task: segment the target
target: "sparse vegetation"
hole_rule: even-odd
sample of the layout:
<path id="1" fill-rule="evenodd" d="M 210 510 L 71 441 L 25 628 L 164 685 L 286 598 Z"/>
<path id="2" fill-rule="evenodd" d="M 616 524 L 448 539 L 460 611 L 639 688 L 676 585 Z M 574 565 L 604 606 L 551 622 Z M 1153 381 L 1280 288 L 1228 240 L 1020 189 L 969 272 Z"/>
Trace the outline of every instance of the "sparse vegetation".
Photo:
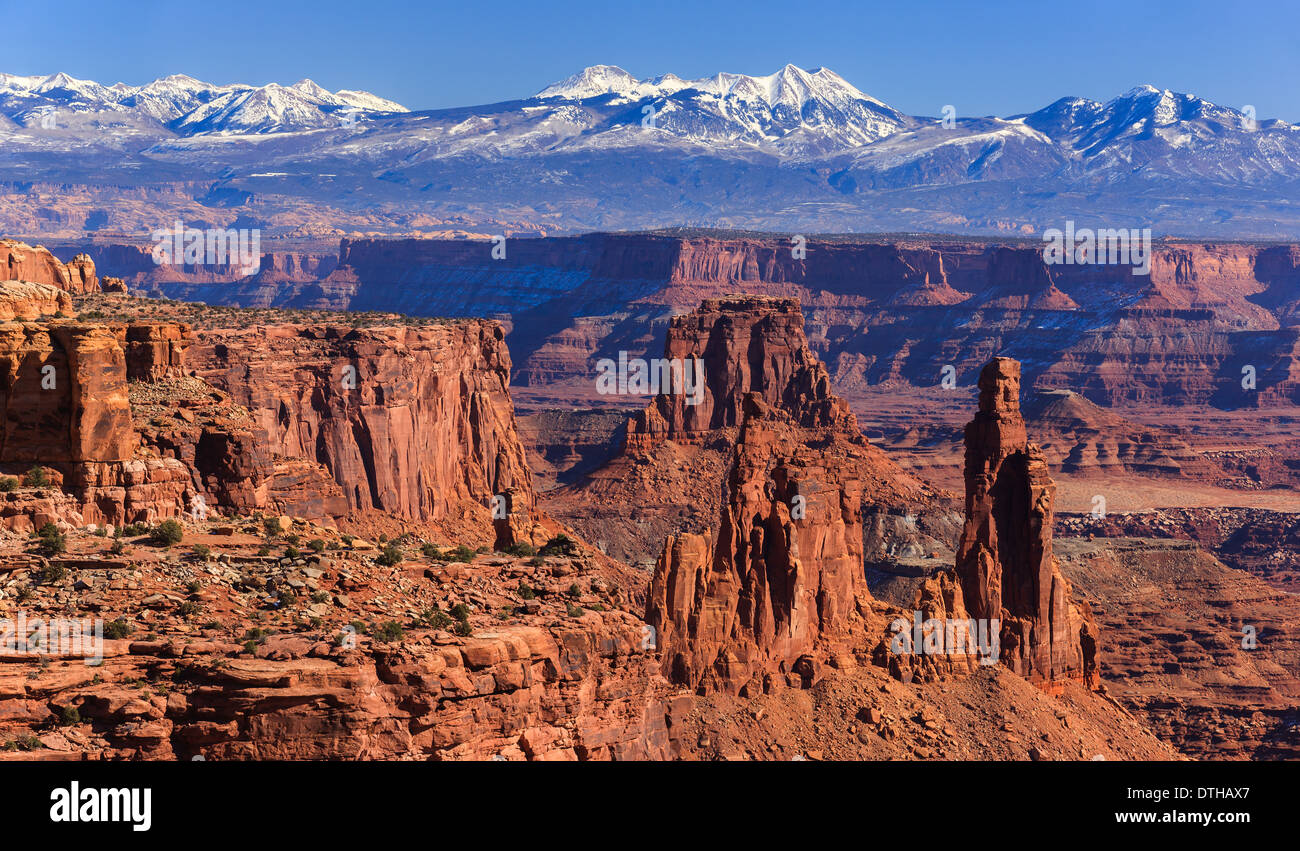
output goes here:
<path id="1" fill-rule="evenodd" d="M 169 547 L 181 543 L 183 536 L 183 528 L 180 522 L 174 519 L 167 519 L 156 525 L 150 533 L 150 539 L 155 545 Z"/>
<path id="2" fill-rule="evenodd" d="M 19 485 L 18 479 L 9 476 L 0 477 L 0 492 L 11 492 L 17 489 Z"/>
<path id="3" fill-rule="evenodd" d="M 374 636 L 377 640 L 385 642 L 392 642 L 400 640 L 404 634 L 402 627 L 394 621 L 390 620 L 380 625 L 375 631 Z"/>
<path id="4" fill-rule="evenodd" d="M 66 538 L 53 523 L 46 522 L 37 533 L 40 544 L 40 549 L 47 555 L 51 556 L 60 554 L 66 551 Z"/>
<path id="5" fill-rule="evenodd" d="M 38 466 L 33 466 L 26 474 L 25 479 L 28 487 L 39 488 L 48 487 L 50 484 L 50 480 L 45 468 Z"/>
<path id="6" fill-rule="evenodd" d="M 376 563 L 383 566 L 394 566 L 401 563 L 404 558 L 402 551 L 397 547 L 392 544 L 388 544 L 383 549 L 381 553 L 376 559 Z"/>
<path id="7" fill-rule="evenodd" d="M 578 552 L 576 543 L 565 534 L 561 533 L 549 539 L 538 553 L 543 556 L 575 556 Z"/>
<path id="8" fill-rule="evenodd" d="M 124 618 L 119 618 L 104 625 L 104 638 L 117 640 L 127 638 L 134 630 Z"/>

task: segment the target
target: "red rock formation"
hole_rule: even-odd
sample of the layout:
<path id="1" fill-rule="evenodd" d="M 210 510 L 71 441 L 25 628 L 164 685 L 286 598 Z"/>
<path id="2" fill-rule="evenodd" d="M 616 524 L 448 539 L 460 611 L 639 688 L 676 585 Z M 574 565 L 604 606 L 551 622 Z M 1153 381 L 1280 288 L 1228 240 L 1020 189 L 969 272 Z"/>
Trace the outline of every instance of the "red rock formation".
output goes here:
<path id="1" fill-rule="evenodd" d="M 768 691 L 773 675 L 799 687 L 810 685 L 828 655 L 845 651 L 863 630 L 863 618 L 870 596 L 865 583 L 862 560 L 861 509 L 872 459 L 841 432 L 818 449 L 810 448 L 810 431 L 794 426 L 784 412 L 768 408 L 755 392 L 745 396 L 745 415 L 727 484 L 728 498 L 717 537 L 687 533 L 669 538 L 652 577 L 646 620 L 656 629 L 666 673 L 673 681 L 706 691 Z"/>
<path id="2" fill-rule="evenodd" d="M 663 393 L 629 423 L 628 455 L 640 466 L 658 464 L 657 443 L 685 441 L 708 446 L 727 445 L 729 467 L 718 513 L 718 532 L 671 534 L 656 565 L 647 606 L 647 620 L 658 632 L 665 672 L 673 681 L 706 691 L 763 691 L 785 683 L 804 687 L 818 677 L 822 662 L 863 642 L 870 597 L 863 574 L 862 510 L 864 502 L 886 505 L 920 497 L 924 490 L 865 440 L 845 402 L 832 394 L 824 367 L 808 349 L 798 299 L 735 297 L 706 301 L 695 313 L 674 319 L 665 353 L 669 357 L 698 357 L 703 361 L 706 393 L 698 406 L 687 406 Z"/>
<path id="3" fill-rule="evenodd" d="M 535 507 L 531 478 L 518 437 L 508 387 L 510 359 L 499 324 L 475 320 L 421 327 L 345 328 L 326 326 L 281 326 L 201 332 L 189 358 L 197 374 L 247 408 L 275 457 L 309 459 L 324 465 L 341 488 L 350 508 L 362 511 L 376 509 L 402 518 L 433 521 L 483 516 L 497 495 L 504 496 L 512 521 L 497 529 L 499 542 L 510 543 L 513 532 L 528 524 Z"/>
<path id="4" fill-rule="evenodd" d="M 957 571 L 961 581 L 965 608 L 974 618 L 1001 619 L 1001 662 L 1034 682 L 1046 684 L 1070 676 L 1094 682 L 1097 670 L 1096 629 L 1090 615 L 1076 608 L 1052 552 L 1052 509 L 1055 487 L 1040 449 L 1028 442 L 1019 405 L 1021 364 L 1009 358 L 995 358 L 981 371 L 979 412 L 966 428 L 966 520 L 957 554 Z"/>
<path id="5" fill-rule="evenodd" d="M 10 240 L 0 240 L 0 280 L 15 280 L 46 284 L 74 293 L 86 293 L 98 291 L 99 285 L 93 260 L 86 254 L 78 254 L 66 264 L 61 262 L 42 246 L 33 247 L 21 242 Z"/>
<path id="6" fill-rule="evenodd" d="M 192 328 L 184 323 L 159 322 L 155 323 L 136 323 L 120 328 L 119 341 L 125 351 L 128 380 L 152 382 L 179 377 L 183 374 L 186 363 L 186 352 L 193 341 Z"/>
<path id="7" fill-rule="evenodd" d="M 663 438 L 685 443 L 713 430 L 740 425 L 742 403 L 752 392 L 767 405 L 777 407 L 790 414 L 796 424 L 807 428 L 836 427 L 848 431 L 856 430 L 856 423 L 846 403 L 831 394 L 828 372 L 808 347 L 798 298 L 742 297 L 706 300 L 695 312 L 674 317 L 668 331 L 664 358 L 683 365 L 683 389 L 690 390 L 689 378 L 694 371 L 703 376 L 704 388 L 697 401 L 687 392 L 662 393 L 628 423 L 627 436 L 629 446 L 647 446 Z M 692 367 L 697 360 L 703 368 Z"/>
<path id="8" fill-rule="evenodd" d="M 16 281 L 0 281 L 0 322 L 8 322 L 16 320 L 30 321 L 44 316 L 62 313 L 70 313 L 72 309 L 72 302 L 67 292 L 51 285 Z"/>
<path id="9" fill-rule="evenodd" d="M 184 511 L 195 493 L 188 468 L 173 459 L 136 458 L 141 439 L 132 424 L 128 387 L 128 362 L 118 339 L 132 336 L 130 329 L 115 329 L 100 325 L 58 322 L 49 324 L 0 324 L 0 463 L 47 466 L 56 472 L 76 502 L 57 517 L 72 524 L 150 522 Z M 40 525 L 39 504 L 30 510 L 10 512 L 5 524 L 15 530 Z"/>

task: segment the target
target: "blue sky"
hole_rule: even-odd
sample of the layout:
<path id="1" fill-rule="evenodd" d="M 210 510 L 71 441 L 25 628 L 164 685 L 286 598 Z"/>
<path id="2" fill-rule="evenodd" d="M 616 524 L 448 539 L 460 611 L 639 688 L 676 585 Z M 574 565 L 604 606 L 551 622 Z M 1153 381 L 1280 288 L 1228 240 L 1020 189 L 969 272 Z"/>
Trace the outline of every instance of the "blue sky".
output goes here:
<path id="1" fill-rule="evenodd" d="M 833 69 L 864 91 L 910 114 L 938 115 L 946 103 L 963 115 L 1009 114 L 1037 109 L 1066 94 L 1105 100 L 1142 83 L 1196 94 L 1227 106 L 1255 105 L 1259 117 L 1300 122 L 1300 2 L 1283 0 L 1250 4 L 1193 0 L 1181 2 L 1039 2 L 793 0 L 785 3 L 699 0 L 636 3 L 461 0 L 455 3 L 316 0 L 206 3 L 0 0 L 7 34 L 0 71 L 23 74 L 67 73 L 104 82 L 137 84 L 178 71 L 217 83 L 290 83 L 307 76 L 330 89 L 365 89 L 418 109 L 469 105 L 523 97 L 590 64 L 617 64 L 640 77 L 670 72 L 692 78 L 723 71 L 766 75 L 786 64 Z"/>

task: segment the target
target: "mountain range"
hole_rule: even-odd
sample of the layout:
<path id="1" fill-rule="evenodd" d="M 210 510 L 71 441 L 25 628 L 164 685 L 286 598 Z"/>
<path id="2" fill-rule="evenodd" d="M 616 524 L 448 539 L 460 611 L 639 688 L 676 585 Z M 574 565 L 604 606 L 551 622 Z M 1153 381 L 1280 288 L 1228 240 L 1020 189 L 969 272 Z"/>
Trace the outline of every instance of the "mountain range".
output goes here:
<path id="1" fill-rule="evenodd" d="M 613 65 L 592 66 L 520 100 L 451 109 L 414 111 L 367 92 L 326 90 L 307 79 L 289 86 L 212 85 L 178 74 L 142 86 L 104 85 L 59 74 L 45 77 L 0 75 L 0 181 L 79 188 L 44 217 L 12 197 L 0 196 L 0 225 L 12 233 L 105 229 L 128 235 L 177 214 L 212 222 L 241 216 L 276 233 L 416 233 L 454 225 L 469 230 L 550 232 L 690 226 L 809 232 L 880 230 L 1035 234 L 1070 219 L 1182 235 L 1289 239 L 1300 233 L 1300 127 L 1167 90 L 1141 85 L 1105 103 L 1067 96 L 1034 112 L 1002 117 L 908 115 L 861 91 L 829 69 L 804 70 L 791 64 L 768 76 L 721 74 L 690 81 L 670 74 L 642 80 Z M 111 187 L 171 186 L 187 198 L 123 206 Z"/>

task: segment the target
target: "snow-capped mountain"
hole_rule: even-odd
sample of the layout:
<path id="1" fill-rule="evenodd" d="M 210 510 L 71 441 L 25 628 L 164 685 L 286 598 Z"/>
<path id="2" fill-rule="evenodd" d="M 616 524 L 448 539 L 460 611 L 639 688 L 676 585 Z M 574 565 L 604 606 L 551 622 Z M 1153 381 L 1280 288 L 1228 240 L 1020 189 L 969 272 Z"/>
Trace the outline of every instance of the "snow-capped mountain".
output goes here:
<path id="1" fill-rule="evenodd" d="M 124 113 L 157 121 L 187 135 L 202 133 L 268 133 L 336 126 L 347 112 L 406 112 L 404 106 L 365 92 L 344 90 L 333 94 L 307 79 L 286 87 L 274 83 L 264 86 L 209 84 L 183 74 L 171 75 L 137 87 L 119 83 L 109 86 L 59 73 L 47 77 L 0 74 L 0 114 L 22 124 L 30 124 L 61 110 L 77 114 L 108 112 Z"/>
<path id="2" fill-rule="evenodd" d="M 807 71 L 789 64 L 772 75 L 760 76 L 726 73 L 688 81 L 671 74 L 641 81 L 617 66 L 593 66 L 543 89 L 534 97 L 543 101 L 588 102 L 619 105 L 636 104 L 643 126 L 691 141 L 737 142 L 776 150 L 786 154 L 804 155 L 868 144 L 914 124 L 906 115 L 863 93 L 829 69 L 820 68 Z"/>
<path id="3" fill-rule="evenodd" d="M 693 80 L 671 74 L 641 79 L 614 65 L 597 65 L 545 87 L 531 97 L 485 105 L 413 112 L 373 94 L 349 90 L 330 92 L 307 79 L 291 85 L 213 85 L 179 74 L 141 86 L 105 85 L 60 74 L 43 77 L 0 74 L 0 180 L 88 186 L 100 179 L 108 196 L 122 186 L 165 181 L 211 181 L 197 201 L 229 207 L 260 198 L 255 215 L 267 215 L 267 196 L 282 204 L 346 205 L 367 210 L 367 229 L 443 215 L 462 220 L 499 218 L 506 209 L 519 219 L 571 230 L 679 225 L 812 230 L 971 230 L 1030 233 L 1098 208 L 1129 222 L 1188 235 L 1300 235 L 1300 127 L 1191 96 L 1143 85 L 1105 102 L 1069 97 L 1020 116 L 908 116 L 824 68 L 805 70 L 790 64 L 764 77 L 725 72 Z M 125 213 L 103 210 L 93 220 L 108 228 Z"/>

